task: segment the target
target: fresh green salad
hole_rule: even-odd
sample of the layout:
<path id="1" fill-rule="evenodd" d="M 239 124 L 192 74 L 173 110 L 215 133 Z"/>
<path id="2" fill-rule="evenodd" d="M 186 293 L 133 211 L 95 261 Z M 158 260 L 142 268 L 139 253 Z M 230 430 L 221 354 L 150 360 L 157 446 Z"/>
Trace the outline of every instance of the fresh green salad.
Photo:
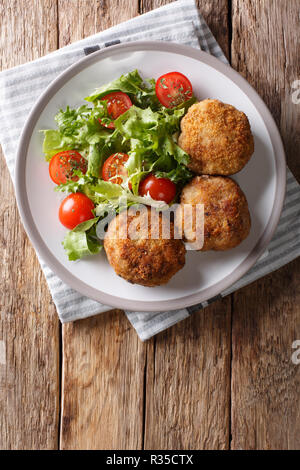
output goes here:
<path id="1" fill-rule="evenodd" d="M 44 130 L 43 152 L 49 164 L 50 177 L 57 186 L 54 190 L 70 193 L 62 202 L 59 211 L 59 220 L 69 230 L 63 242 L 64 247 L 70 260 L 76 260 L 88 255 L 98 253 L 102 246 L 102 241 L 96 236 L 96 224 L 110 211 L 115 213 L 134 204 L 146 204 L 160 209 L 176 201 L 182 187 L 193 176 L 188 168 L 189 156 L 177 144 L 181 120 L 187 110 L 196 100 L 193 95 L 192 86 L 187 78 L 178 72 L 173 72 L 164 75 L 157 80 L 151 79 L 143 80 L 136 69 L 97 89 L 85 99 L 87 103 L 75 109 L 68 107 L 64 110 L 60 110 L 55 117 L 57 128 Z"/>

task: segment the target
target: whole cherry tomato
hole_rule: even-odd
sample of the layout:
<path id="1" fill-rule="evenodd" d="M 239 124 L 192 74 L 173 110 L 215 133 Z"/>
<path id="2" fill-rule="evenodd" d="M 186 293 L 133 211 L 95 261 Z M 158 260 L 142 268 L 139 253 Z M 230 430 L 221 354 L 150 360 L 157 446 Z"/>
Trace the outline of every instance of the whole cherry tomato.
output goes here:
<path id="1" fill-rule="evenodd" d="M 158 178 L 153 175 L 150 175 L 143 180 L 142 180 L 139 186 L 139 194 L 142 196 L 146 196 L 148 192 L 152 199 L 166 202 L 168 204 L 173 201 L 176 195 L 177 189 L 175 184 L 170 180 L 166 178 Z"/>
<path id="2" fill-rule="evenodd" d="M 79 192 L 71 194 L 64 199 L 61 204 L 59 210 L 59 219 L 62 224 L 67 228 L 71 230 L 75 228 L 79 224 L 95 217 L 92 211 L 95 207 L 93 203 L 85 194 Z"/>

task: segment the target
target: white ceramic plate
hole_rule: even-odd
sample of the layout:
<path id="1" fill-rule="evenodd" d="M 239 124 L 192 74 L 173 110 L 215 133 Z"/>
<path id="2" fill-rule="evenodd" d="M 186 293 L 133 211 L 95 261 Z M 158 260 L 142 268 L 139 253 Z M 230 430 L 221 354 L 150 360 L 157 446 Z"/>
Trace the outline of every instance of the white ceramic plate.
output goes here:
<path id="1" fill-rule="evenodd" d="M 276 228 L 281 212 L 285 192 L 286 166 L 284 152 L 280 136 L 272 117 L 265 105 L 250 85 L 235 71 L 209 55 L 186 46 L 157 42 L 140 42 L 114 46 L 86 57 L 58 77 L 47 89 L 36 104 L 27 121 L 19 145 L 16 174 L 17 199 L 21 215 L 28 234 L 39 254 L 57 275 L 75 289 L 85 295 L 108 305 L 129 310 L 156 311 L 181 308 L 207 300 L 217 295 L 245 274 L 265 250 Z M 216 98 L 233 105 L 247 114 L 255 137 L 255 154 L 243 170 L 234 177 L 245 193 L 248 200 L 252 221 L 251 235 L 238 247 L 227 252 L 187 253 L 186 264 L 165 287 L 149 288 L 130 284 L 116 275 L 110 266 L 103 251 L 98 255 L 75 262 L 69 262 L 61 244 L 65 231 L 58 219 L 59 204 L 64 195 L 54 192 L 54 185 L 49 178 L 48 167 L 42 156 L 42 135 L 39 130 L 54 127 L 53 119 L 58 109 L 82 104 L 84 98 L 96 88 L 135 68 L 139 70 L 143 77 L 157 77 L 164 73 L 175 70 L 186 74 L 192 83 L 195 94 L 199 100 L 209 97 Z"/>

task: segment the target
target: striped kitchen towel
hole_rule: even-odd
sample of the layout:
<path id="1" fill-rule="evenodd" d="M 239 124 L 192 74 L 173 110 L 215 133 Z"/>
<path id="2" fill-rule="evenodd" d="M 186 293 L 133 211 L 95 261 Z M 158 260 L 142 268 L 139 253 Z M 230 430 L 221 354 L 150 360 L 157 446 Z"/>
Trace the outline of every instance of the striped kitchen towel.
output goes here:
<path id="1" fill-rule="evenodd" d="M 193 0 L 180 0 L 138 17 L 63 48 L 35 61 L 1 72 L 0 77 L 0 140 L 10 173 L 13 179 L 17 145 L 23 126 L 32 107 L 40 95 L 54 78 L 85 55 L 116 43 L 141 40 L 160 40 L 176 42 L 200 48 L 227 63 L 226 58 L 204 20 L 198 11 Z M 221 298 L 275 270 L 299 256 L 300 252 L 300 186 L 288 170 L 287 175 L 287 194 L 284 208 L 277 231 L 265 254 L 245 276 L 217 297 Z M 59 315 L 62 322 L 68 322 L 98 314 L 112 308 L 99 303 L 83 296 L 65 284 L 39 259 Z M 125 312 L 128 318 L 143 341 L 171 326 L 211 303 L 215 298 L 201 304 L 186 309 L 156 313 L 142 312 Z"/>

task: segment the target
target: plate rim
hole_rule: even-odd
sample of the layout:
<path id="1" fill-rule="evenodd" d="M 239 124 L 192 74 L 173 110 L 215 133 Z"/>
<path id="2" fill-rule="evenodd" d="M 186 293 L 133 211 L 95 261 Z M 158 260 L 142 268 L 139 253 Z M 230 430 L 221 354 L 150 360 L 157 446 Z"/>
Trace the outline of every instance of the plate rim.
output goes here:
<path id="1" fill-rule="evenodd" d="M 112 46 L 95 52 L 83 58 L 68 68 L 49 84 L 34 105 L 24 125 L 18 145 L 15 173 L 16 198 L 20 216 L 27 234 L 39 256 L 61 280 L 83 295 L 113 308 L 132 311 L 157 312 L 167 310 L 175 310 L 199 304 L 217 296 L 236 282 L 249 271 L 266 249 L 277 227 L 282 210 L 286 191 L 286 159 L 283 142 L 273 116 L 264 102 L 253 87 L 237 72 L 233 68 L 206 52 L 184 45 L 161 41 L 136 41 Z M 210 66 L 230 79 L 247 95 L 263 120 L 269 134 L 275 159 L 276 179 L 276 189 L 274 201 L 269 221 L 263 233 L 251 251 L 241 263 L 228 275 L 218 282 L 200 292 L 174 299 L 157 301 L 143 301 L 124 299 L 108 294 L 88 285 L 70 272 L 50 251 L 40 235 L 30 210 L 26 189 L 25 171 L 29 145 L 35 125 L 40 115 L 54 94 L 75 75 L 96 62 L 117 53 L 127 51 L 141 51 L 157 50 L 186 56 L 200 61 Z"/>

